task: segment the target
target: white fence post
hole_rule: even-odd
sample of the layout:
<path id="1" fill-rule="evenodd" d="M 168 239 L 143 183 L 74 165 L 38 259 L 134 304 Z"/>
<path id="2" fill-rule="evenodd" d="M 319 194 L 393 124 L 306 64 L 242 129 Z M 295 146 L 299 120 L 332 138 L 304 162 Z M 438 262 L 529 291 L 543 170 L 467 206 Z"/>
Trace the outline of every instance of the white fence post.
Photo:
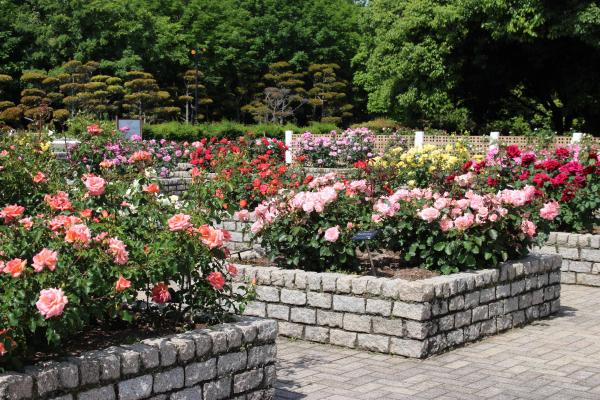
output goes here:
<path id="1" fill-rule="evenodd" d="M 287 148 L 286 152 L 285 153 L 285 161 L 287 164 L 291 164 L 293 159 L 292 149 L 292 145 L 293 131 L 289 130 L 285 131 L 285 144 Z"/>
<path id="2" fill-rule="evenodd" d="M 581 132 L 573 132 L 572 136 L 571 143 L 572 144 L 580 143 L 582 139 L 583 135 L 583 133 Z"/>
<path id="3" fill-rule="evenodd" d="M 419 148 L 420 148 L 423 146 L 424 142 L 424 131 L 415 131 L 414 143 L 414 147 Z"/>
<path id="4" fill-rule="evenodd" d="M 496 131 L 492 131 L 491 133 L 490 131 L 489 142 L 489 149 L 497 148 L 499 140 L 500 132 Z"/>

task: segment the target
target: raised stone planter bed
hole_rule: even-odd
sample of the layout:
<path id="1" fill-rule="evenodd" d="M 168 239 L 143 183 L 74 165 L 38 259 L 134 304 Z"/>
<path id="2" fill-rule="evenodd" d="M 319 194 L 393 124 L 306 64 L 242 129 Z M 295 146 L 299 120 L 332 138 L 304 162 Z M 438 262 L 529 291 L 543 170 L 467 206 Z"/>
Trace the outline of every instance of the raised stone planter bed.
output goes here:
<path id="1" fill-rule="evenodd" d="M 0 400 L 36 399 L 69 400 L 133 400 L 150 399 L 154 400 L 271 399 L 275 396 L 273 386 L 276 376 L 275 370 L 277 325 L 276 321 L 242 317 L 238 322 L 161 338 L 143 340 L 136 344 L 109 348 L 58 361 L 47 362 L 25 368 L 24 373 L 10 373 L 0 374 Z"/>
<path id="2" fill-rule="evenodd" d="M 560 254 L 563 259 L 562 267 L 561 282 L 567 284 L 576 284 L 592 286 L 600 286 L 600 234 L 579 234 L 571 233 L 553 232 L 550 235 L 546 245 L 537 250 L 546 254 Z"/>
<path id="3" fill-rule="evenodd" d="M 239 280 L 256 280 L 257 299 L 247 307 L 247 314 L 279 320 L 279 335 L 317 342 L 417 358 L 425 358 L 456 346 L 523 325 L 556 312 L 560 306 L 560 255 L 532 255 L 522 260 L 502 264 L 499 268 L 442 276 L 411 282 L 405 280 L 329 273 L 306 272 L 301 270 L 287 270 L 271 267 L 239 266 Z"/>
<path id="4" fill-rule="evenodd" d="M 358 170 L 354 168 L 331 168 L 309 167 L 304 167 L 304 171 L 308 174 L 311 174 L 315 176 L 322 176 L 327 174 L 333 172 L 339 175 L 346 175 L 354 172 Z"/>

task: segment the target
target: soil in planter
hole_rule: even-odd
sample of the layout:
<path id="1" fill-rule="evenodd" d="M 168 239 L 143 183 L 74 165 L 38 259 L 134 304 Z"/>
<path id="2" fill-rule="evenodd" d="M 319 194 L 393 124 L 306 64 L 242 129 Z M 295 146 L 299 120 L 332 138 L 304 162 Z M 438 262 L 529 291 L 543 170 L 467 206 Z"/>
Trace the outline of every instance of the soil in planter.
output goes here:
<path id="1" fill-rule="evenodd" d="M 438 272 L 412 266 L 405 263 L 401 258 L 399 253 L 388 251 L 380 251 L 371 253 L 377 276 L 412 281 L 430 278 L 439 275 Z M 372 275 L 369 259 L 367 253 L 358 254 L 362 267 L 359 275 Z M 258 266 L 274 266 L 275 264 L 267 258 L 252 258 L 245 259 L 240 263 Z M 239 262 L 239 260 L 232 259 L 231 262 Z"/>
<path id="2" fill-rule="evenodd" d="M 87 351 L 99 350 L 114 346 L 136 343 L 144 339 L 159 337 L 184 332 L 187 328 L 182 324 L 178 324 L 171 320 L 163 319 L 154 319 L 150 321 L 140 314 L 138 319 L 135 324 L 129 324 L 123 321 L 115 321 L 109 324 L 104 324 L 101 326 L 93 326 L 86 330 L 79 333 L 61 344 L 60 349 L 54 349 L 50 348 L 38 351 L 28 355 L 22 360 L 25 365 L 47 360 L 68 356 L 77 356 Z M 195 329 L 205 328 L 207 324 L 196 324 Z"/>

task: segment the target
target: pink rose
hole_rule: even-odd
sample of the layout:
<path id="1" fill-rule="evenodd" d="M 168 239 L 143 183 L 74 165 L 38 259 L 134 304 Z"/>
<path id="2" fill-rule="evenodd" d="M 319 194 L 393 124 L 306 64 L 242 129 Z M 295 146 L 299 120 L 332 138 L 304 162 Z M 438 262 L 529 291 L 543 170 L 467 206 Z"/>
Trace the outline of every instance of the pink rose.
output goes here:
<path id="1" fill-rule="evenodd" d="M 168 223 L 170 231 L 178 231 L 185 230 L 191 227 L 190 221 L 191 217 L 185 214 L 180 213 L 176 214 L 168 220 Z"/>
<path id="2" fill-rule="evenodd" d="M 127 250 L 127 246 L 123 242 L 117 238 L 112 238 L 108 239 L 109 245 L 108 253 L 112 255 L 116 264 L 123 265 L 127 263 L 129 254 Z"/>
<path id="3" fill-rule="evenodd" d="M 455 219 L 454 222 L 455 227 L 460 230 L 464 230 L 470 227 L 474 222 L 474 218 L 473 214 L 469 213 Z"/>
<path id="4" fill-rule="evenodd" d="M 168 285 L 162 282 L 160 282 L 155 285 L 151 292 L 152 298 L 153 301 L 159 304 L 163 304 L 170 300 L 172 298 L 168 289 Z"/>
<path id="5" fill-rule="evenodd" d="M 560 206 L 558 202 L 554 201 L 550 201 L 544 205 L 540 211 L 540 216 L 545 219 L 549 220 L 553 220 L 555 217 L 559 215 L 560 211 Z"/>
<path id="6" fill-rule="evenodd" d="M 234 213 L 234 218 L 241 221 L 244 221 L 248 220 L 249 216 L 249 212 L 247 209 L 243 209 Z"/>
<path id="7" fill-rule="evenodd" d="M 49 289 L 45 289 L 40 292 L 40 296 L 37 302 L 36 301 L 36 306 L 39 311 L 41 315 L 48 319 L 62 314 L 65 306 L 68 302 L 68 300 L 64 293 L 62 289 L 53 288 Z"/>
<path id="8" fill-rule="evenodd" d="M 41 272 L 47 267 L 50 271 L 54 271 L 57 263 L 57 252 L 44 248 L 37 254 L 33 258 L 33 267 L 36 272 Z"/>
<path id="9" fill-rule="evenodd" d="M 131 281 L 128 280 L 121 275 L 117 281 L 115 287 L 115 291 L 120 293 L 131 287 Z"/>
<path id="10" fill-rule="evenodd" d="M 452 220 L 446 217 L 444 217 L 439 221 L 440 229 L 444 232 L 445 232 L 452 228 L 453 228 L 454 224 Z"/>
<path id="11" fill-rule="evenodd" d="M 329 228 L 325 231 L 324 237 L 326 241 L 332 242 L 336 242 L 338 240 L 340 232 L 339 231 L 339 226 L 336 225 L 336 226 Z"/>
<path id="12" fill-rule="evenodd" d="M 25 209 L 24 207 L 14 204 L 13 205 L 9 205 L 4 207 L 0 212 L 0 217 L 5 219 L 5 223 L 8 223 L 20 216 L 24 213 Z"/>
<path id="13" fill-rule="evenodd" d="M 213 271 L 207 276 L 207 280 L 213 288 L 215 290 L 222 290 L 225 284 L 225 280 L 221 272 L 217 272 Z"/>
<path id="14" fill-rule="evenodd" d="M 31 217 L 26 217 L 28 218 L 23 218 L 19 220 L 19 224 L 25 228 L 26 230 L 30 230 L 33 226 L 33 221 Z"/>
<path id="15" fill-rule="evenodd" d="M 103 178 L 95 176 L 89 176 L 85 179 L 84 183 L 88 191 L 91 196 L 100 196 L 105 193 L 105 188 L 106 182 Z"/>
<path id="16" fill-rule="evenodd" d="M 440 213 L 438 209 L 433 207 L 428 207 L 421 210 L 418 214 L 418 216 L 422 219 L 430 223 L 435 220 L 440 216 Z"/>
<path id="17" fill-rule="evenodd" d="M 536 232 L 536 225 L 532 222 L 526 219 L 524 219 L 521 224 L 521 229 L 523 233 L 530 237 L 534 236 Z"/>

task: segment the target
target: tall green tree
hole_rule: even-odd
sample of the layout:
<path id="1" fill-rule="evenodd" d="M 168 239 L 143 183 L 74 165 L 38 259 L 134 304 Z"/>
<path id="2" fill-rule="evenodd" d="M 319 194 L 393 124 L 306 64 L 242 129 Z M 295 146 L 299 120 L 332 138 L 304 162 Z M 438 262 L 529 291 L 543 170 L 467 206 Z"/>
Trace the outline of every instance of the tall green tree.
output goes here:
<path id="1" fill-rule="evenodd" d="M 314 116 L 320 113 L 320 121 L 328 123 L 341 124 L 342 120 L 350 118 L 352 115 L 351 111 L 353 106 L 345 101 L 348 99 L 346 94 L 348 83 L 344 80 L 339 80 L 337 74 L 340 66 L 333 63 L 327 64 L 311 64 L 308 69 L 309 73 L 312 78 L 312 88 L 307 92 L 310 98 L 308 101 L 313 107 L 315 111 Z"/>
<path id="2" fill-rule="evenodd" d="M 354 64 L 358 70 L 354 80 L 368 92 L 368 109 L 373 113 L 388 114 L 410 125 L 430 125 L 452 129 L 489 127 L 489 123 L 508 113 L 532 119 L 547 117 L 556 131 L 562 132 L 576 126 L 592 132 L 600 132 L 600 117 L 597 111 L 600 97 L 600 81 L 594 72 L 600 70 L 600 8 L 595 0 L 570 0 L 559 2 L 532 0 L 517 2 L 506 0 L 372 0 L 369 4 L 363 23 L 365 34 Z"/>

